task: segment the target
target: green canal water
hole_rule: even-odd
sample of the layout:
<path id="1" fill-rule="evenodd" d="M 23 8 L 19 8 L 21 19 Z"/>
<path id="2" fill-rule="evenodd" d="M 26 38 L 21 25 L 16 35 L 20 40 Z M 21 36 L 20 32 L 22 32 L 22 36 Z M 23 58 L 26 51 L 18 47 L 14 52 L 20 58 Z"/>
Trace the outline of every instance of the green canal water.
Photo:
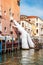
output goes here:
<path id="1" fill-rule="evenodd" d="M 39 50 L 40 51 L 36 51 L 32 49 L 30 50 L 26 50 L 16 51 L 5 54 L 1 55 L 0 53 L 0 65 L 43 65 L 43 49 Z"/>

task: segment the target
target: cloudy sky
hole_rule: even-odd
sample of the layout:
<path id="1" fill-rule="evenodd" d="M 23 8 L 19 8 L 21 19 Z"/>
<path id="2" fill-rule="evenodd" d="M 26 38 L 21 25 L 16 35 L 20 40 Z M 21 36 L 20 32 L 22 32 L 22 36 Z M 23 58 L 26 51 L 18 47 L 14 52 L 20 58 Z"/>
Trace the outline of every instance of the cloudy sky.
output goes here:
<path id="1" fill-rule="evenodd" d="M 33 16 L 31 15 L 35 16 L 34 15 L 37 16 L 38 16 L 43 19 L 43 0 L 20 0 L 20 14 L 22 15 L 26 15 L 31 16 L 29 15 Z"/>

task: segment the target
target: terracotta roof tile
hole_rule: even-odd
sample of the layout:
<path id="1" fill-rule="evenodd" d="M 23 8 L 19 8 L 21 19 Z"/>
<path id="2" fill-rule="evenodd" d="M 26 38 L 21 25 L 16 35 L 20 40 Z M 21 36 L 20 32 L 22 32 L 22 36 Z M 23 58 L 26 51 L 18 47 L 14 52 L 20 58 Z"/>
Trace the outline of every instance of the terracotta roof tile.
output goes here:
<path id="1" fill-rule="evenodd" d="M 27 16 L 27 18 L 38 18 L 38 16 Z"/>

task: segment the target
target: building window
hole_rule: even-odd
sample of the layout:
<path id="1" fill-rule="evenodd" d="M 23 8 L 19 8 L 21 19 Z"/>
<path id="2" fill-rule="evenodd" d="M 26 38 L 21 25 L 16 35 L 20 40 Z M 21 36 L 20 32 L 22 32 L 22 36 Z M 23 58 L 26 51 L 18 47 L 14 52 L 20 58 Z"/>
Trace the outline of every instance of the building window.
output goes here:
<path id="1" fill-rule="evenodd" d="M 12 11 L 10 7 L 9 12 L 10 17 L 12 15 Z"/>
<path id="2" fill-rule="evenodd" d="M 10 31 L 11 36 L 13 33 L 13 31 Z"/>
<path id="3" fill-rule="evenodd" d="M 12 34 L 12 26 L 10 22 L 10 31 Z"/>
<path id="4" fill-rule="evenodd" d="M 14 16 L 14 13 L 12 13 L 12 16 Z"/>
<path id="5" fill-rule="evenodd" d="M 21 24 L 20 21 L 19 24 Z"/>
<path id="6" fill-rule="evenodd" d="M 31 21 L 29 18 L 29 23 Z"/>
<path id="7" fill-rule="evenodd" d="M 36 23 L 37 28 L 38 27 L 38 23 Z"/>
<path id="8" fill-rule="evenodd" d="M 13 20 L 10 20 L 10 22 L 13 22 Z"/>
<path id="9" fill-rule="evenodd" d="M 6 15 L 6 11 L 4 11 L 4 15 Z"/>
<path id="10" fill-rule="evenodd" d="M 7 30 L 7 28 L 5 26 L 4 29 L 5 33 Z"/>
<path id="11" fill-rule="evenodd" d="M 17 3 L 19 7 L 20 5 L 20 0 L 17 0 Z"/>
<path id="12" fill-rule="evenodd" d="M 9 15 L 15 16 L 14 15 L 14 13 L 12 13 L 12 9 L 10 7 L 9 11 Z"/>
<path id="13" fill-rule="evenodd" d="M 11 28 L 11 24 L 10 22 L 10 26 Z"/>
<path id="14" fill-rule="evenodd" d="M 30 29 L 27 30 L 30 31 Z"/>
<path id="15" fill-rule="evenodd" d="M 22 23 L 22 27 L 24 27 L 24 23 Z"/>
<path id="16" fill-rule="evenodd" d="M 43 28 L 41 28 L 41 31 L 43 31 Z"/>
<path id="17" fill-rule="evenodd" d="M 9 12 L 11 12 L 11 8 L 10 7 Z"/>
<path id="18" fill-rule="evenodd" d="M 36 33 L 38 33 L 38 29 L 37 28 Z"/>

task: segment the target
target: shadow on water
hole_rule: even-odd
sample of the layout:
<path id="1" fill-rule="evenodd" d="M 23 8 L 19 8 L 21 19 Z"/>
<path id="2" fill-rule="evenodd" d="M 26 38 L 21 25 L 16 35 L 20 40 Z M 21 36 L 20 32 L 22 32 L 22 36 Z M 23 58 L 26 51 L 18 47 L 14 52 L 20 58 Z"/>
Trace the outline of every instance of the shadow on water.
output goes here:
<path id="1" fill-rule="evenodd" d="M 16 52 L 12 52 L 5 54 L 0 54 L 0 65 L 43 65 L 43 49 L 39 50 L 40 51 L 36 51 L 33 49 L 29 50 L 25 50 L 17 51 L 18 52 L 14 51 Z"/>

